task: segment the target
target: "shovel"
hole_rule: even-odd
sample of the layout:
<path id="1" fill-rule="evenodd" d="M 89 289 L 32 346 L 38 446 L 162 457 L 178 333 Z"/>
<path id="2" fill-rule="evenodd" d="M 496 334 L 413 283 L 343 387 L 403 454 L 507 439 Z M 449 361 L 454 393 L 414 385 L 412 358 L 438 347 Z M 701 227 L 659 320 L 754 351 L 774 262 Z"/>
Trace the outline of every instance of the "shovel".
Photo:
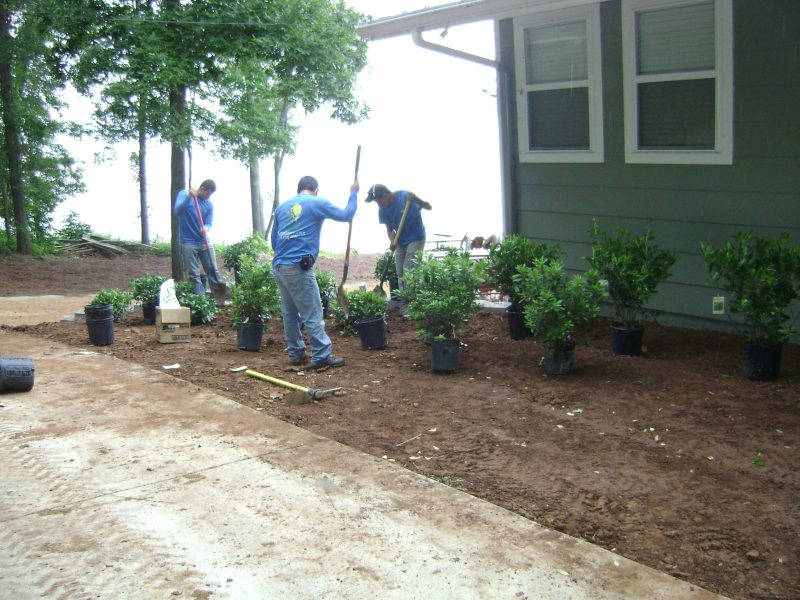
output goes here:
<path id="1" fill-rule="evenodd" d="M 402 214 L 401 219 L 395 234 L 391 249 L 391 255 L 387 261 L 381 276 L 379 285 L 374 288 L 373 291 L 386 298 L 386 294 L 382 287 L 386 278 L 387 274 L 395 253 L 396 249 L 411 202 L 411 198 L 407 197 L 405 206 Z"/>
<path id="2" fill-rule="evenodd" d="M 205 232 L 205 227 L 201 213 L 199 202 L 196 195 L 192 195 L 195 205 L 198 219 L 203 231 L 203 236 L 209 256 L 214 267 L 216 278 L 219 283 L 213 284 L 211 291 L 217 305 L 221 307 L 224 306 L 227 293 L 227 285 L 221 281 L 222 279 L 217 267 L 215 258 L 209 242 Z"/>
<path id="3" fill-rule="evenodd" d="M 345 258 L 343 269 L 342 279 L 337 291 L 337 300 L 346 320 L 349 316 L 349 304 L 346 293 L 344 289 L 344 284 L 347 278 L 350 254 L 350 247 L 352 228 L 352 218 L 349 222 Z M 360 144 L 357 148 L 357 153 L 355 167 L 355 178 L 357 180 L 360 161 L 361 148 Z"/>
<path id="4" fill-rule="evenodd" d="M 288 405 L 297 405 L 309 403 L 314 400 L 318 400 L 332 395 L 343 388 L 339 387 L 323 390 L 319 390 L 302 386 L 286 381 L 249 369 L 244 372 L 250 376 L 293 390 L 285 399 Z"/>

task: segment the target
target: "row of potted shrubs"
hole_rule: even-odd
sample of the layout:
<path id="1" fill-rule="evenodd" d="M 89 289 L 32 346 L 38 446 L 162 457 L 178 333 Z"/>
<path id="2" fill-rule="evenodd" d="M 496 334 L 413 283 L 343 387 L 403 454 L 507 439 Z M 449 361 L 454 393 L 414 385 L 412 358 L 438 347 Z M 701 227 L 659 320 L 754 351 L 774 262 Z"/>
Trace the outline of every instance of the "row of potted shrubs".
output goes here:
<path id="1" fill-rule="evenodd" d="M 549 374 L 567 374 L 572 368 L 575 328 L 599 316 L 601 302 L 607 298 L 613 307 L 613 350 L 619 354 L 640 355 L 644 323 L 655 314 L 648 306 L 659 285 L 668 279 L 676 254 L 659 248 L 650 229 L 637 237 L 620 227 L 614 236 L 602 231 L 593 220 L 591 255 L 586 257 L 590 267 L 584 274 L 567 274 L 559 246 L 535 243 L 520 235 L 510 235 L 490 248 L 487 260 L 472 260 L 469 254 L 451 248 L 444 257 L 421 256 L 418 267 L 405 275 L 403 292 L 420 335 L 432 346 L 432 358 L 442 358 L 444 371 L 456 370 L 459 344 L 458 332 L 470 312 L 477 310 L 476 295 L 481 285 L 488 283 L 510 297 L 509 329 L 512 339 L 532 335 L 539 337 L 544 349 L 543 365 Z M 729 312 L 736 316 L 734 323 L 743 332 L 747 346 L 747 375 L 752 379 L 773 379 L 778 375 L 781 345 L 796 333 L 790 311 L 800 292 L 800 247 L 790 245 L 787 234 L 771 241 L 743 231 L 718 249 L 701 243 L 701 251 L 709 271 L 709 280 L 727 291 Z M 223 263 L 237 274 L 231 293 L 231 318 L 238 325 L 263 330 L 264 323 L 279 311 L 280 301 L 270 264 L 258 259 L 269 248 L 259 235 L 225 248 Z M 384 296 L 371 290 L 348 291 L 348 315 L 337 304 L 334 274 L 317 270 L 316 275 L 326 316 L 332 316 L 339 331 L 361 334 L 360 321 L 385 322 L 386 304 Z M 132 298 L 141 301 L 144 308 L 157 302 L 159 287 L 166 277 L 149 275 L 131 281 L 131 293 L 103 289 L 93 301 L 113 304 L 115 318 L 122 318 Z M 212 321 L 217 310 L 212 298 L 193 294 L 189 285 L 182 282 L 175 287 L 180 304 L 191 308 L 193 325 Z M 362 348 L 378 348 L 386 345 L 386 334 L 375 334 L 371 325 L 368 342 L 362 334 Z M 375 266 L 375 273 L 382 273 L 391 255 L 387 252 Z M 396 279 L 396 271 L 389 269 L 389 280 Z M 262 338 L 258 332 L 256 350 Z"/>

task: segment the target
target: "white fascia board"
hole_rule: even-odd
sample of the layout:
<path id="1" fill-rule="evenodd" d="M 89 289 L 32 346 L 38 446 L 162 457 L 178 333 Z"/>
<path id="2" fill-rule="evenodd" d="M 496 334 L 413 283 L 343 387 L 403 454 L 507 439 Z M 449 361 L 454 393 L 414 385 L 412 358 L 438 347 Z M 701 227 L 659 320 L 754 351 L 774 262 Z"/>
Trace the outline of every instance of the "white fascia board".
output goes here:
<path id="1" fill-rule="evenodd" d="M 597 4 L 608 0 L 462 0 L 462 1 L 405 13 L 395 16 L 382 18 L 357 26 L 357 31 L 362 38 L 369 40 L 376 40 L 407 35 L 414 29 L 421 31 L 487 20 L 494 20 L 511 17 L 520 14 L 529 14 L 535 12 L 555 10 L 589 4 Z"/>

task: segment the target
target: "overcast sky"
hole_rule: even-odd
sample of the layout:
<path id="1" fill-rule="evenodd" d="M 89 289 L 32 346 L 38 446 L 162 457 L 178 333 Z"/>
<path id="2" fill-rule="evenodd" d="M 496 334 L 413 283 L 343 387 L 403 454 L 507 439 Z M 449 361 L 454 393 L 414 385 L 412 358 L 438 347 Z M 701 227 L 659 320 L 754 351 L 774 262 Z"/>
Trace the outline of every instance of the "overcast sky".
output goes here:
<path id="1" fill-rule="evenodd" d="M 381 182 L 391 189 L 408 189 L 432 203 L 433 210 L 424 214 L 428 240 L 438 239 L 436 234 L 475 237 L 501 233 L 501 194 L 495 72 L 491 68 L 416 47 L 409 36 L 369 43 L 369 64 L 359 78 L 358 94 L 372 109 L 368 120 L 348 127 L 330 119 L 324 109 L 311 116 L 299 115 L 295 122 L 302 126 L 295 155 L 286 157 L 281 176 L 282 200 L 291 196 L 301 175 L 312 174 L 320 181 L 320 195 L 343 207 L 353 175 L 357 145 L 362 145 L 359 206 L 353 225 L 352 247 L 361 252 L 379 252 L 389 246 L 384 227 L 377 224 L 377 207 L 362 202 L 370 185 Z M 135 148 L 133 144 L 119 145 L 104 164 L 95 164 L 91 158 L 103 145 L 86 140 L 69 146 L 85 163 L 86 193 L 66 201 L 55 213 L 56 227 L 70 210 L 99 232 L 129 239 L 139 239 L 138 190 L 128 157 Z M 193 157 L 193 184 L 210 177 L 216 180 L 215 221 L 211 240 L 232 244 L 250 233 L 249 184 L 247 168 L 195 147 Z M 169 239 L 169 146 L 150 142 L 148 164 L 151 238 Z M 426 34 L 427 39 L 486 57 L 494 58 L 493 25 L 488 22 L 452 28 L 443 39 L 436 30 Z M 447 2 L 415 2 L 411 0 L 347 0 L 353 8 L 376 18 Z M 322 250 L 343 253 L 348 225 L 328 221 L 323 229 Z M 261 162 L 262 191 L 267 211 L 272 200 L 272 160 Z M 91 108 L 88 102 L 76 102 L 70 116 L 87 119 Z"/>

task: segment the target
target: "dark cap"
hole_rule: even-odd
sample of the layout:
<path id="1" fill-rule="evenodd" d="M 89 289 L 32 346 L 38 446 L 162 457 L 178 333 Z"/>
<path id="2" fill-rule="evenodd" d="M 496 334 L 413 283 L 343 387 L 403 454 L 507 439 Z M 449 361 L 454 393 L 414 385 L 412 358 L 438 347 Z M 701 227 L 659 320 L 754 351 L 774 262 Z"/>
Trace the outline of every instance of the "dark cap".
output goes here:
<path id="1" fill-rule="evenodd" d="M 369 189 L 368 194 L 365 200 L 367 202 L 371 202 L 391 193 L 391 192 L 385 185 L 379 184 L 375 184 Z"/>

